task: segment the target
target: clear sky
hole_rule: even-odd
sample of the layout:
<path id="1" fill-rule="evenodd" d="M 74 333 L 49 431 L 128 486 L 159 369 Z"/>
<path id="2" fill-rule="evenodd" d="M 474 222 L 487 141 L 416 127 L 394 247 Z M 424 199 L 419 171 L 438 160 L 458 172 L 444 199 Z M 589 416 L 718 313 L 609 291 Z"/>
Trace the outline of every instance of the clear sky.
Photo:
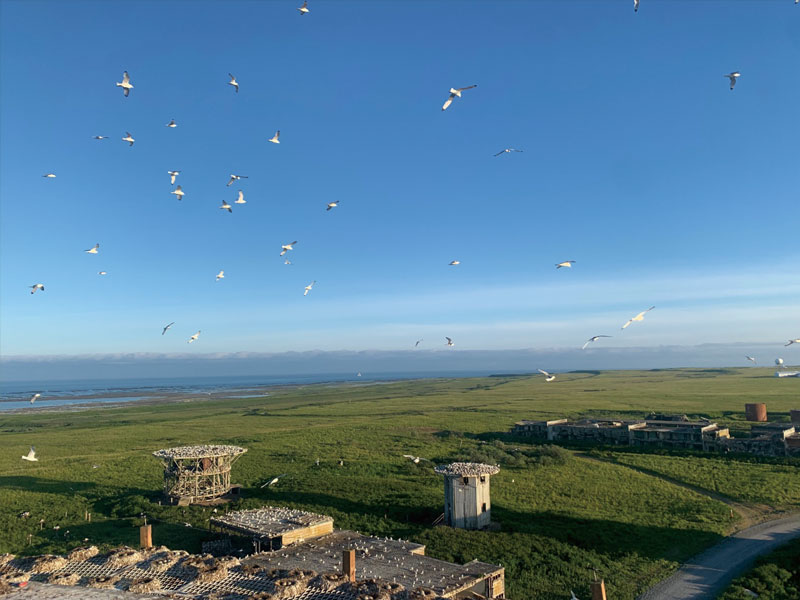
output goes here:
<path id="1" fill-rule="evenodd" d="M 629 0 L 463 2 L 309 0 L 310 14 L 298 14 L 299 1 L 6 1 L 0 2 L 0 230 L 2 355 L 278 352 L 294 350 L 405 350 L 424 337 L 423 347 L 444 349 L 444 335 L 454 338 L 457 350 L 578 347 L 592 334 L 614 335 L 598 343 L 610 348 L 738 342 L 782 344 L 800 334 L 800 161 L 800 8 L 790 0 L 642 0 L 638 15 Z M 474 85 L 445 112 L 440 109 L 451 87 Z M 177 202 L 166 171 L 178 169 L 185 199 Z M 624 321 L 654 304 L 644 321 L 621 331 Z M 126 69 L 134 86 L 127 99 L 116 85 Z M 280 245 L 298 239 L 287 266 L 279 256 Z M 734 92 L 723 74 L 742 71 Z M 230 71 L 241 85 L 238 95 L 227 83 Z M 554 269 L 555 262 L 577 260 L 572 269 Z M 226 188 L 230 173 L 249 176 Z M 218 208 L 224 198 L 234 206 L 232 215 Z M 137 139 L 133 147 L 120 140 L 128 131 Z M 525 152 L 491 156 L 509 146 Z M 33 283 L 44 283 L 46 291 L 29 294 Z M 185 342 L 198 329 L 203 334 L 192 346 Z M 241 189 L 248 204 L 232 204 Z M 280 129 L 280 146 L 266 141 Z M 99 255 L 83 252 L 99 242 Z"/>

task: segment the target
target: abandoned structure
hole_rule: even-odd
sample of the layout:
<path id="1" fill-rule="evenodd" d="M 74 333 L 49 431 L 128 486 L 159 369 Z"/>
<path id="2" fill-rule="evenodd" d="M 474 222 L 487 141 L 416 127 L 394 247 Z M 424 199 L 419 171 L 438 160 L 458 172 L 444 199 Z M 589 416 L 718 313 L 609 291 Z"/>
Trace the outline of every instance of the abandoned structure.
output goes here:
<path id="1" fill-rule="evenodd" d="M 228 600 L 363 600 L 367 598 L 389 600 L 465 600 L 505 598 L 503 567 L 475 561 L 460 565 L 427 557 L 424 546 L 406 541 L 365 536 L 353 531 L 333 531 L 331 517 L 281 508 L 269 508 L 233 513 L 214 520 L 221 529 L 256 540 L 273 539 L 277 531 L 284 540 L 294 540 L 278 550 L 258 553 L 242 558 L 230 556 L 193 555 L 163 548 L 137 550 L 122 547 L 102 555 L 95 546 L 73 550 L 68 556 L 18 557 L 0 554 L 0 585 L 32 582 L 21 594 L 26 598 L 62 598 L 59 591 L 69 589 L 53 585 L 78 587 L 68 596 L 83 599 L 139 598 L 164 596 L 193 600 L 224 598 Z"/>
<path id="2" fill-rule="evenodd" d="M 499 466 L 474 463 L 455 462 L 450 464 L 435 467 L 435 472 L 444 476 L 445 508 L 445 523 L 453 527 L 468 529 L 482 529 L 489 526 L 491 522 L 490 477 L 499 472 Z"/>
<path id="3" fill-rule="evenodd" d="M 164 492 L 169 502 L 183 506 L 191 504 L 211 504 L 223 501 L 228 497 L 239 495 L 239 486 L 231 486 L 230 473 L 232 464 L 248 450 L 237 446 L 221 445 L 198 445 L 158 450 L 152 454 L 163 461 L 164 469 Z"/>
<path id="4" fill-rule="evenodd" d="M 745 416 L 747 421 L 756 422 L 768 422 L 766 403 L 747 403 L 745 406 Z"/>
<path id="5" fill-rule="evenodd" d="M 707 451 L 740 452 L 769 456 L 800 456 L 800 431 L 791 423 L 756 423 L 751 427 L 752 438 L 732 438 L 728 429 L 708 420 L 691 421 L 684 415 L 650 415 L 644 419 L 633 421 L 588 419 L 572 421 L 565 419 L 542 421 L 518 421 L 511 430 L 511 434 L 555 441 L 587 442 L 610 445 L 626 445 Z"/>

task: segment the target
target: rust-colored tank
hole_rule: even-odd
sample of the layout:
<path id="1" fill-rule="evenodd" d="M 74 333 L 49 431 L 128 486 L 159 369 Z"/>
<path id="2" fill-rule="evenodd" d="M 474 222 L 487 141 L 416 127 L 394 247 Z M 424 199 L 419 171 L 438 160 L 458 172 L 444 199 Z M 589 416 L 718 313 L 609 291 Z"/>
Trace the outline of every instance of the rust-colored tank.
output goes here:
<path id="1" fill-rule="evenodd" d="M 749 403 L 745 405 L 745 415 L 747 421 L 756 422 L 767 422 L 767 409 L 765 403 Z"/>

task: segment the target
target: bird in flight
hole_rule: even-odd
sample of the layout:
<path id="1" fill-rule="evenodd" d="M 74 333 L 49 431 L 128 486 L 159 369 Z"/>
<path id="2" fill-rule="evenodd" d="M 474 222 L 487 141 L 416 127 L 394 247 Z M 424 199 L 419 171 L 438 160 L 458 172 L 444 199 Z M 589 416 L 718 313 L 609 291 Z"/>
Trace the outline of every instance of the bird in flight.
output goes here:
<path id="1" fill-rule="evenodd" d="M 800 338 L 796 338 L 798 339 L 790 339 L 787 344 L 784 345 L 787 346 L 797 343 L 798 344 L 800 344 Z"/>
<path id="2" fill-rule="evenodd" d="M 567 260 L 569 261 L 565 261 L 558 263 L 555 265 L 557 269 L 564 268 L 571 268 L 572 264 L 576 262 L 575 260 Z"/>
<path id="3" fill-rule="evenodd" d="M 416 349 L 423 340 L 424 342 L 424 338 L 420 338 L 420 339 L 416 341 L 414 346 Z"/>
<path id="4" fill-rule="evenodd" d="M 41 176 L 44 178 L 56 178 L 56 175 L 53 173 L 48 173 Z"/>
<path id="5" fill-rule="evenodd" d="M 503 154 L 514 152 L 522 152 L 524 151 L 512 148 L 507 148 L 493 155 L 493 156 L 497 157 Z"/>
<path id="6" fill-rule="evenodd" d="M 98 274 L 102 276 L 107 275 L 107 272 L 105 271 L 99 271 Z"/>
<path id="7" fill-rule="evenodd" d="M 229 186 L 235 181 L 236 181 L 242 178 L 249 178 L 246 176 L 244 176 L 232 174 L 231 173 L 229 182 L 225 185 Z"/>
<path id="8" fill-rule="evenodd" d="M 180 201 L 183 197 L 185 193 L 182 189 L 181 185 L 178 185 L 174 191 L 170 192 L 172 194 L 176 195 L 177 199 Z M 173 180 L 174 182 L 174 178 L 173 176 Z"/>
<path id="9" fill-rule="evenodd" d="M 625 329 L 631 324 L 636 321 L 643 321 L 645 314 L 651 310 L 652 310 L 656 307 L 654 305 L 646 310 L 641 312 L 634 317 L 630 319 L 623 325 L 621 329 Z"/>
<path id="10" fill-rule="evenodd" d="M 219 281 L 221 279 L 225 277 L 224 272 L 224 270 L 220 270 L 220 271 L 216 276 L 216 277 L 215 281 Z"/>
<path id="11" fill-rule="evenodd" d="M 598 340 L 600 338 L 608 337 L 612 337 L 613 336 L 603 335 L 597 335 L 592 337 L 583 344 L 582 349 L 585 349 L 589 344 L 594 342 Z"/>
<path id="12" fill-rule="evenodd" d="M 174 322 L 172 322 L 163 327 L 162 332 L 162 337 L 174 324 Z"/>
<path id="13" fill-rule="evenodd" d="M 754 364 L 757 364 L 756 358 L 748 355 L 746 355 L 745 358 L 750 361 Z"/>
<path id="14" fill-rule="evenodd" d="M 244 200 L 244 196 L 243 191 L 239 190 L 238 193 L 238 197 L 235 201 L 236 204 L 242 204 L 246 203 L 246 200 Z"/>
<path id="15" fill-rule="evenodd" d="M 130 91 L 134 86 L 130 83 L 130 79 L 129 75 L 127 71 L 125 71 L 122 78 L 122 82 L 117 82 L 116 85 L 118 87 L 123 87 L 123 92 L 125 97 L 128 97 Z"/>
<path id="16" fill-rule="evenodd" d="M 282 250 L 280 254 L 280 256 L 284 256 L 287 252 L 293 250 L 293 246 L 297 243 L 299 243 L 297 241 L 293 241 L 293 242 L 281 246 Z"/>
<path id="17" fill-rule="evenodd" d="M 99 243 L 96 243 L 94 247 L 84 251 L 87 253 L 94 254 L 98 254 L 99 248 Z"/>
<path id="18" fill-rule="evenodd" d="M 312 289 L 316 281 L 312 281 L 309 285 L 305 286 L 304 291 L 304 296 L 307 296 L 308 294 Z"/>
<path id="19" fill-rule="evenodd" d="M 32 404 L 38 399 L 41 397 L 41 393 L 35 393 L 31 396 L 30 401 L 31 405 Z"/>
<path id="20" fill-rule="evenodd" d="M 301 16 L 306 14 L 309 13 L 308 4 L 307 0 L 304 0 L 303 4 L 300 8 L 296 9 L 300 12 Z"/>
<path id="21" fill-rule="evenodd" d="M 273 137 L 268 140 L 270 142 L 277 144 L 281 143 L 280 142 L 279 140 L 280 130 L 277 130 Z"/>
<path id="22" fill-rule="evenodd" d="M 728 78 L 729 78 L 730 82 L 730 90 L 733 90 L 736 84 L 737 79 L 741 74 L 737 71 L 738 72 L 733 72 L 729 74 L 723 75 Z"/>
<path id="23" fill-rule="evenodd" d="M 167 124 L 165 126 L 170 128 L 174 128 L 177 127 L 177 124 L 176 124 L 174 119 L 170 119 L 172 120 Z"/>
<path id="24" fill-rule="evenodd" d="M 123 137 L 122 140 L 125 141 L 129 142 L 129 146 L 133 146 L 135 140 L 128 131 L 127 133 L 126 131 L 126 137 Z"/>
<path id="25" fill-rule="evenodd" d="M 239 90 L 239 85 L 234 75 L 230 73 L 228 74 L 231 80 L 227 83 L 235 87 L 236 94 Z"/>
<path id="26" fill-rule="evenodd" d="M 276 484 L 279 480 L 287 475 L 286 473 L 282 474 L 274 477 L 260 486 L 260 488 L 263 488 L 271 486 Z"/>
<path id="27" fill-rule="evenodd" d="M 477 85 L 473 85 L 457 89 L 453 88 L 450 89 L 450 94 L 448 98 L 445 102 L 442 107 L 442 111 L 446 110 L 450 106 L 456 96 L 460 98 L 463 91 L 477 87 Z"/>
<path id="28" fill-rule="evenodd" d="M 578 599 L 573 590 L 570 590 L 571 598 L 570 600 L 578 600 Z M 638 4 L 638 0 L 636 2 L 637 6 Z"/>
<path id="29" fill-rule="evenodd" d="M 44 285 L 40 283 L 37 283 L 29 287 L 31 287 L 31 294 L 34 294 L 37 290 L 41 290 L 44 291 Z"/>
<path id="30" fill-rule="evenodd" d="M 284 263 L 286 265 L 290 265 L 293 263 L 287 258 L 285 258 Z"/>
<path id="31" fill-rule="evenodd" d="M 336 207 L 338 207 L 340 201 L 336 200 L 338 201 L 334 201 L 327 203 L 326 207 L 326 211 L 330 211 L 332 209 Z"/>
<path id="32" fill-rule="evenodd" d="M 31 446 L 29 452 L 26 456 L 21 456 L 22 460 L 24 460 L 32 462 L 38 462 L 38 457 L 37 459 L 35 455 L 36 453 L 34 446 Z"/>
<path id="33" fill-rule="evenodd" d="M 448 262 L 448 266 L 456 266 L 461 264 L 459 260 L 454 260 L 449 263 Z"/>
<path id="34" fill-rule="evenodd" d="M 226 200 L 223 200 L 221 206 L 218 208 L 225 210 L 226 210 L 230 213 L 232 213 L 232 208 L 230 204 L 228 204 Z"/>
<path id="35" fill-rule="evenodd" d="M 545 381 L 548 382 L 555 380 L 555 375 L 551 374 L 548 372 L 544 370 L 540 369 L 537 370 L 545 376 Z"/>
<path id="36" fill-rule="evenodd" d="M 450 337 L 445 336 L 447 341 L 446 344 L 447 346 L 452 347 L 454 346 L 454 343 Z"/>
<path id="37" fill-rule="evenodd" d="M 98 140 L 109 139 L 108 136 L 105 136 L 100 135 L 96 136 L 93 136 L 92 140 L 93 139 Z"/>
<path id="38" fill-rule="evenodd" d="M 167 171 L 170 176 L 170 180 L 172 185 L 176 184 L 175 183 L 176 178 L 180 173 L 180 171 Z"/>
<path id="39" fill-rule="evenodd" d="M 635 13 L 638 12 L 639 4 L 640 4 L 640 0 L 634 0 L 634 11 Z M 573 595 L 574 597 L 574 594 Z"/>
<path id="40" fill-rule="evenodd" d="M 189 343 L 190 344 L 198 339 L 201 332 L 199 329 L 198 332 L 191 336 L 187 343 Z"/>
<path id="41" fill-rule="evenodd" d="M 430 462 L 429 459 L 424 458 L 422 457 L 410 455 L 403 455 L 403 457 L 407 458 L 413 462 L 415 464 L 419 464 L 420 461 L 426 461 Z"/>

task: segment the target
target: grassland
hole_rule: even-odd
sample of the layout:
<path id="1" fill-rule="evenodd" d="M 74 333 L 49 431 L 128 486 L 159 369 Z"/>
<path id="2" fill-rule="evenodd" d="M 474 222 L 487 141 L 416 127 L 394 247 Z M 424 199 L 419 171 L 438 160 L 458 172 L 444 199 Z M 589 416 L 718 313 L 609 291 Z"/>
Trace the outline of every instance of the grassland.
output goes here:
<path id="1" fill-rule="evenodd" d="M 720 539 L 732 526 L 728 505 L 657 476 L 661 473 L 752 501 L 790 509 L 800 506 L 799 465 L 694 456 L 616 454 L 609 463 L 590 459 L 582 451 L 533 445 L 509 439 L 505 432 L 518 419 L 610 415 L 637 416 L 655 410 L 709 417 L 741 429 L 744 402 L 767 401 L 772 418 L 783 420 L 798 403 L 798 386 L 771 377 L 766 369 L 569 373 L 548 385 L 539 377 L 501 377 L 332 386 L 322 385 L 280 389 L 263 398 L 94 409 L 87 411 L 0 416 L 0 552 L 28 553 L 59 552 L 81 544 L 84 537 L 99 545 L 136 544 L 140 513 L 147 513 L 157 543 L 198 552 L 210 514 L 209 509 L 159 506 L 163 469 L 149 453 L 158 448 L 197 443 L 232 443 L 249 449 L 234 467 L 234 480 L 244 485 L 244 497 L 234 508 L 268 504 L 293 506 L 332 515 L 339 527 L 424 542 L 432 556 L 463 562 L 476 558 L 506 567 L 507 589 L 511 598 L 565 598 L 571 589 L 586 597 L 593 567 L 606 578 L 610 598 L 631 598 L 675 568 L 678 562 Z M 468 459 L 499 461 L 502 471 L 492 479 L 493 519 L 502 525 L 500 532 L 469 532 L 429 526 L 442 511 L 442 483 L 427 464 L 416 465 L 401 457 L 408 452 L 438 462 Z M 40 463 L 28 464 L 18 458 L 32 444 L 38 448 Z M 277 486 L 261 489 L 260 484 L 278 473 L 290 473 Z"/>

